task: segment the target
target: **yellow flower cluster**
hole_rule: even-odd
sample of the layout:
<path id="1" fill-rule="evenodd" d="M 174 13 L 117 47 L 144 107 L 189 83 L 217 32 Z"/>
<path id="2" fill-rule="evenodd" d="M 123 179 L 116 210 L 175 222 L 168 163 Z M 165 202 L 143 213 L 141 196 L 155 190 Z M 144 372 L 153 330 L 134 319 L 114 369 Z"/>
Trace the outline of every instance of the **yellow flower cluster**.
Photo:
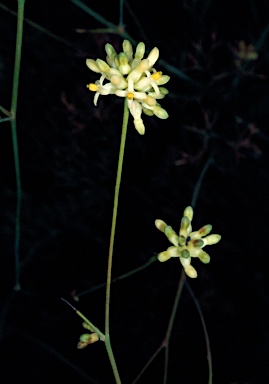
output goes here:
<path id="1" fill-rule="evenodd" d="M 160 105 L 156 100 L 163 99 L 168 92 L 166 88 L 160 86 L 165 84 L 169 81 L 170 77 L 161 73 L 163 72 L 158 72 L 153 67 L 159 56 L 159 51 L 157 47 L 153 48 L 146 59 L 143 59 L 145 52 L 145 44 L 142 42 L 139 43 L 134 54 L 132 46 L 128 40 L 123 40 L 123 52 L 117 53 L 111 44 L 106 44 L 105 49 L 107 55 L 106 62 L 100 59 L 95 60 L 91 59 L 86 60 L 87 66 L 93 71 L 101 74 L 101 78 L 94 83 L 86 85 L 91 91 L 96 92 L 94 98 L 94 103 L 96 106 L 99 95 L 103 95 L 114 94 L 120 97 L 127 98 L 128 107 L 134 119 L 134 124 L 137 131 L 141 134 L 145 134 L 145 129 L 143 121 L 141 117 L 142 112 L 150 116 L 154 115 L 161 119 L 168 119 L 168 113 Z"/>
<path id="2" fill-rule="evenodd" d="M 162 220 L 156 220 L 155 225 L 160 231 L 164 232 L 169 241 L 173 244 L 165 251 L 158 254 L 159 261 L 163 262 L 173 257 L 178 257 L 185 271 L 186 275 L 192 278 L 197 278 L 197 272 L 191 264 L 191 257 L 198 257 L 202 262 L 206 264 L 210 262 L 210 256 L 201 249 L 207 245 L 217 244 L 221 240 L 221 236 L 217 234 L 213 234 L 206 236 L 212 231 L 212 226 L 208 224 L 204 226 L 197 231 L 192 232 L 192 227 L 191 223 L 193 216 L 193 210 L 191 206 L 188 206 L 184 211 L 178 236 L 175 231 Z"/>

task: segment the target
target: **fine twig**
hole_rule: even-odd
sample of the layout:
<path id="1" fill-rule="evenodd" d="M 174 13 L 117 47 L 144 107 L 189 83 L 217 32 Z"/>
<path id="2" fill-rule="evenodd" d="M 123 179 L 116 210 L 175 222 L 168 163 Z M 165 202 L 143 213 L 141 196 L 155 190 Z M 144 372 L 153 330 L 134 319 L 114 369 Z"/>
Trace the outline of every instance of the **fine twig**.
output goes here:
<path id="1" fill-rule="evenodd" d="M 14 245 L 15 261 L 15 281 L 14 290 L 18 292 L 21 288 L 20 283 L 20 264 L 19 255 L 20 233 L 21 200 L 22 193 L 21 190 L 21 185 L 20 170 L 19 157 L 16 120 L 17 108 L 18 94 L 19 80 L 21 57 L 23 30 L 24 6 L 26 0 L 18 0 L 17 34 L 16 39 L 16 44 L 15 59 L 13 81 L 13 85 L 11 103 L 11 107 L 10 112 L 12 117 L 11 124 L 12 139 L 13 147 L 15 170 L 16 177 L 17 195 L 17 203 L 15 221 L 15 241 Z"/>

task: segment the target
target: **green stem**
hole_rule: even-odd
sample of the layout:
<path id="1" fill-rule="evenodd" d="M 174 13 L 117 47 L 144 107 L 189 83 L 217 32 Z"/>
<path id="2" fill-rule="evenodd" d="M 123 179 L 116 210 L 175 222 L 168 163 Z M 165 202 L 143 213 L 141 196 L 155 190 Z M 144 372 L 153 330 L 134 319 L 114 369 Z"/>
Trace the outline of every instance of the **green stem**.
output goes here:
<path id="1" fill-rule="evenodd" d="M 165 359 L 164 378 L 163 383 L 166 384 L 167 382 L 168 370 L 169 350 L 169 343 L 172 330 L 177 310 L 179 301 L 180 299 L 186 278 L 184 270 L 182 268 L 181 276 L 179 282 L 177 291 L 172 311 L 169 322 L 168 327 L 165 338 L 164 343 L 163 342 L 165 349 Z"/>
<path id="2" fill-rule="evenodd" d="M 212 157 L 209 157 L 204 166 L 201 172 L 198 180 L 194 188 L 194 189 L 191 202 L 191 206 L 194 208 L 196 204 L 197 199 L 200 192 L 201 187 L 205 176 L 208 169 L 212 162 Z"/>
<path id="3" fill-rule="evenodd" d="M 108 261 L 107 276 L 106 291 L 105 314 L 105 343 L 116 381 L 117 384 L 120 384 L 121 382 L 112 350 L 110 342 L 109 327 L 110 296 L 111 284 L 112 261 L 113 257 L 113 253 L 115 234 L 116 224 L 118 205 L 120 186 L 124 154 L 128 122 L 129 112 L 127 101 L 126 98 L 124 104 L 124 109 L 121 140 L 119 155 L 118 166 L 116 180 L 113 211 L 111 230 Z"/>
<path id="4" fill-rule="evenodd" d="M 208 365 L 209 373 L 209 377 L 208 384 L 212 384 L 213 377 L 212 358 L 210 344 L 209 336 L 207 330 L 207 329 L 203 315 L 201 310 L 200 305 L 193 292 L 190 286 L 186 280 L 186 286 L 194 302 L 199 314 L 201 321 L 205 337 L 206 342 L 207 354 Z"/>
<path id="5" fill-rule="evenodd" d="M 119 15 L 119 26 L 123 26 L 123 6 L 124 0 L 120 0 Z"/>
<path id="6" fill-rule="evenodd" d="M 10 111 L 6 110 L 5 108 L 0 105 L 0 111 L 4 113 L 5 115 L 10 117 L 11 114 Z"/>
<path id="7" fill-rule="evenodd" d="M 13 80 L 13 84 L 11 104 L 11 110 L 10 110 L 12 118 L 11 123 L 11 127 L 13 147 L 15 169 L 17 192 L 17 203 L 15 221 L 15 241 L 14 245 L 15 259 L 15 283 L 14 290 L 17 291 L 21 290 L 20 283 L 20 269 L 19 254 L 20 232 L 21 199 L 21 189 L 20 168 L 19 159 L 18 144 L 17 133 L 16 118 L 17 108 L 18 94 L 19 80 L 21 57 L 22 42 L 23 32 L 23 28 L 24 8 L 25 0 L 18 0 L 18 6 L 17 29 L 16 44 L 15 59 Z"/>
<path id="8" fill-rule="evenodd" d="M 111 283 L 113 283 L 121 280 L 131 276 L 144 269 L 151 265 L 151 264 L 157 260 L 157 255 L 153 255 L 148 261 L 142 265 L 128 272 L 116 277 L 111 280 Z M 101 283 L 91 288 L 77 294 L 78 298 L 79 297 L 83 296 L 92 292 L 100 289 L 106 286 L 106 283 Z"/>
<path id="9" fill-rule="evenodd" d="M 101 341 L 105 341 L 105 335 L 92 323 L 79 311 L 72 305 L 66 300 L 63 298 L 60 299 L 62 300 L 70 306 L 76 313 L 79 316 L 87 323 L 91 331 L 97 333 Z"/>

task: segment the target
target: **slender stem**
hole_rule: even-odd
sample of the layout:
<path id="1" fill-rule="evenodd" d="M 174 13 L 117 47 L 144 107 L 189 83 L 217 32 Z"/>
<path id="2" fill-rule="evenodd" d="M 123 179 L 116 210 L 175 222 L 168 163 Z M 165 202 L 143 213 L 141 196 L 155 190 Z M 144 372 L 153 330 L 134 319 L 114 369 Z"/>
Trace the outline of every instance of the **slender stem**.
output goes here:
<path id="1" fill-rule="evenodd" d="M 122 26 L 123 24 L 123 6 L 124 0 L 120 0 L 119 15 L 119 26 Z"/>
<path id="2" fill-rule="evenodd" d="M 97 333 L 101 341 L 105 341 L 105 335 L 92 323 L 85 316 L 66 300 L 63 298 L 60 299 L 62 300 L 72 308 L 76 313 L 79 316 L 87 323 L 91 331 Z"/>
<path id="3" fill-rule="evenodd" d="M 167 382 L 168 370 L 169 350 L 169 343 L 172 330 L 177 310 L 179 301 L 180 299 L 186 278 L 184 270 L 182 269 L 177 291 L 174 303 L 169 322 L 168 327 L 165 338 L 165 345 L 164 343 L 165 349 L 165 359 L 164 378 L 163 383 L 166 384 Z"/>
<path id="4" fill-rule="evenodd" d="M 136 384 L 146 370 L 158 355 L 160 353 L 164 346 L 163 343 L 162 343 L 150 358 L 147 362 L 146 364 L 139 373 L 135 379 L 132 383 L 132 384 Z"/>
<path id="5" fill-rule="evenodd" d="M 199 303 L 194 294 L 190 286 L 186 280 L 186 286 L 195 304 L 199 314 L 201 321 L 205 337 L 206 343 L 207 352 L 207 356 L 209 372 L 209 379 L 208 384 L 212 384 L 213 373 L 212 364 L 212 358 L 210 344 L 209 336 L 207 330 L 205 322 Z"/>
<path id="6" fill-rule="evenodd" d="M 0 105 L 0 111 L 2 112 L 6 115 L 10 117 L 11 115 L 10 111 L 6 110 L 5 108 Z"/>
<path id="7" fill-rule="evenodd" d="M 167 383 L 168 367 L 169 347 L 169 343 L 172 330 L 178 306 L 178 305 L 182 292 L 186 278 L 183 268 L 182 270 L 181 276 L 180 278 L 177 291 L 169 321 L 165 337 L 161 344 L 158 348 L 150 358 L 132 383 L 133 384 L 137 383 L 138 381 L 149 366 L 154 360 L 161 351 L 164 347 L 165 349 L 165 360 L 164 379 L 163 383 Z"/>
<path id="8" fill-rule="evenodd" d="M 157 255 L 154 255 L 145 263 L 138 267 L 132 270 L 114 278 L 111 281 L 111 283 L 118 282 L 116 281 L 122 280 L 133 275 L 138 272 L 144 269 L 150 265 L 157 260 Z M 76 296 L 80 297 L 85 295 L 102 288 L 106 286 L 106 283 L 103 283 L 96 285 L 89 289 L 79 293 Z"/>
<path id="9" fill-rule="evenodd" d="M 196 204 L 197 199 L 202 185 L 203 180 L 207 171 L 209 167 L 212 162 L 212 158 L 210 157 L 209 157 L 204 166 L 201 172 L 198 180 L 195 186 L 193 193 L 191 202 L 191 206 L 194 208 Z"/>
<path id="10" fill-rule="evenodd" d="M 17 133 L 16 118 L 17 108 L 18 94 L 19 80 L 21 57 L 22 42 L 23 32 L 23 26 L 24 8 L 25 0 L 18 0 L 17 32 L 16 41 L 15 62 L 14 67 L 13 84 L 11 104 L 11 108 L 10 112 L 13 119 L 11 121 L 11 127 L 13 147 L 15 169 L 17 190 L 17 202 L 15 222 L 15 242 L 14 246 L 15 258 L 15 283 L 14 290 L 17 291 L 21 290 L 20 283 L 20 267 L 19 254 L 20 232 L 21 199 L 21 189 L 20 168 L 19 159 L 18 144 Z"/>
<path id="11" fill-rule="evenodd" d="M 0 119 L 0 123 L 7 121 L 11 121 L 12 119 L 12 117 L 8 117 L 6 118 L 2 118 Z"/>
<path id="12" fill-rule="evenodd" d="M 51 32 L 47 29 L 29 19 L 25 18 L 24 19 L 24 23 L 25 23 L 40 31 L 45 34 L 58 41 L 70 47 L 73 47 L 73 44 L 57 35 Z M 12 15 L 17 17 L 17 12 L 16 12 L 4 5 L 5 4 L 0 3 L 0 8 L 4 10 Z"/>
<path id="13" fill-rule="evenodd" d="M 120 147 L 118 165 L 116 180 L 113 211 L 110 240 L 108 261 L 107 276 L 106 292 L 105 313 L 105 343 L 116 381 L 116 382 L 120 384 L 121 382 L 112 350 L 110 342 L 109 327 L 110 300 L 111 282 L 112 263 L 115 234 L 118 205 L 120 187 L 124 154 L 128 122 L 129 112 L 127 101 L 125 98 L 124 107 L 122 130 Z"/>

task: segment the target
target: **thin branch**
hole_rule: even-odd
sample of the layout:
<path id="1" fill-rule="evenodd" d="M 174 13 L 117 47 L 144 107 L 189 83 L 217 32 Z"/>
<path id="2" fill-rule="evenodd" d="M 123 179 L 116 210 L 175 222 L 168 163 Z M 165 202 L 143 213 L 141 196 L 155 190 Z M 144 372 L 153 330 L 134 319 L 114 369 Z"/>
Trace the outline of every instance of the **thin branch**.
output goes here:
<path id="1" fill-rule="evenodd" d="M 124 279 L 133 275 L 142 270 L 146 268 L 158 259 L 156 254 L 155 256 L 151 257 L 147 262 L 140 266 L 134 269 L 111 280 L 111 283 L 115 283 L 116 282 Z M 77 294 L 76 296 L 80 297 L 90 293 L 97 290 L 105 287 L 106 285 L 106 283 L 101 283 L 89 289 Z"/>
<path id="2" fill-rule="evenodd" d="M 25 0 L 18 0 L 17 34 L 16 39 L 16 44 L 15 59 L 13 80 L 13 84 L 11 104 L 11 108 L 10 113 L 13 118 L 11 121 L 11 127 L 13 148 L 15 169 L 16 178 L 17 194 L 17 203 L 15 221 L 15 241 L 14 245 L 15 261 L 15 281 L 14 290 L 17 291 L 21 290 L 20 283 L 20 264 L 19 255 L 20 233 L 21 200 L 21 182 L 20 173 L 19 154 L 18 147 L 17 130 L 16 119 L 18 96 L 19 80 L 21 57 L 23 30 L 24 6 Z"/>
<path id="3" fill-rule="evenodd" d="M 199 314 L 201 321 L 206 342 L 207 355 L 209 374 L 209 379 L 208 384 L 212 384 L 213 373 L 212 364 L 212 358 L 210 344 L 209 336 L 207 330 L 204 318 L 201 310 L 200 305 L 193 292 L 190 286 L 186 280 L 186 286 L 194 302 Z"/>

